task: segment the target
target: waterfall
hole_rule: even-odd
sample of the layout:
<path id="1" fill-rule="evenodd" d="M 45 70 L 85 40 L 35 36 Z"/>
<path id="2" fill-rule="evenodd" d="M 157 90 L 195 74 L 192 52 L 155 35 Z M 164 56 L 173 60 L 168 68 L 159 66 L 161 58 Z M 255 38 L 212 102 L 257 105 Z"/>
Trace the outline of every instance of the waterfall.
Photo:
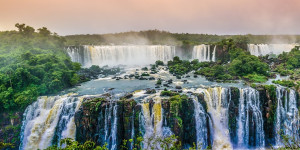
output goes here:
<path id="1" fill-rule="evenodd" d="M 272 54 L 278 55 L 282 53 L 283 52 L 290 52 L 294 47 L 298 45 L 299 44 L 248 44 L 248 50 L 251 54 L 252 55 L 259 56 L 263 56 L 269 54 L 269 55 Z"/>
<path id="2" fill-rule="evenodd" d="M 134 126 L 134 124 L 135 112 L 133 108 L 133 112 L 131 118 L 131 139 L 134 140 L 134 136 L 135 134 L 134 129 L 135 131 Z M 134 147 L 134 142 L 131 142 L 130 146 L 130 150 L 132 150 Z"/>
<path id="3" fill-rule="evenodd" d="M 145 101 L 141 104 L 142 106 L 142 113 L 140 119 L 140 124 L 141 128 L 140 130 L 143 134 L 143 140 L 144 138 L 143 145 L 143 149 L 149 149 L 153 148 L 158 149 L 162 149 L 160 146 L 159 141 L 164 138 L 173 135 L 173 134 L 169 127 L 163 127 L 163 109 L 161 105 L 161 99 L 158 95 L 154 95 L 153 99 L 154 103 L 151 110 L 149 103 L 150 102 Z M 146 100 L 148 99 L 147 97 Z"/>
<path id="4" fill-rule="evenodd" d="M 71 138 L 75 139 L 75 128 L 74 117 L 75 111 L 79 109 L 82 101 L 80 98 L 65 95 L 63 96 L 39 97 L 39 99 L 35 102 L 29 106 L 27 108 L 24 113 L 21 134 L 21 143 L 20 148 L 21 150 L 26 149 L 44 149 L 51 145 L 55 136 L 57 136 L 58 141 L 64 138 Z M 52 144 L 58 144 L 57 142 Z"/>
<path id="5" fill-rule="evenodd" d="M 97 65 L 102 66 L 107 65 L 111 66 L 122 65 L 134 66 L 139 65 L 139 66 L 146 65 L 153 63 L 158 60 L 161 60 L 165 62 L 174 58 L 175 56 L 175 46 L 155 45 L 130 45 L 126 46 L 83 46 L 83 48 L 69 47 L 68 46 L 67 51 L 72 61 L 81 63 L 85 67 L 89 67 L 92 65 Z"/>
<path id="6" fill-rule="evenodd" d="M 200 89 L 200 92 L 204 94 L 204 100 L 206 101 L 207 107 L 207 112 L 210 114 L 213 127 L 213 149 L 232 149 L 232 146 L 230 140 L 228 125 L 228 112 L 229 102 L 231 98 L 229 93 L 231 92 L 228 89 L 219 87 L 214 87 L 216 88 Z"/>
<path id="7" fill-rule="evenodd" d="M 211 55 L 210 46 L 211 45 L 205 45 L 204 44 L 200 45 L 194 46 L 192 54 L 192 59 L 197 59 L 201 62 L 208 61 L 215 61 L 216 50 L 216 46 L 215 46 L 213 51 Z M 212 58 L 211 56 L 212 54 Z"/>
<path id="8" fill-rule="evenodd" d="M 241 148 L 249 148 L 250 144 L 250 138 L 251 138 L 255 139 L 252 145 L 255 147 L 259 148 L 263 148 L 265 146 L 265 142 L 263 126 L 263 120 L 262 113 L 260 110 L 259 94 L 258 91 L 252 88 L 246 88 L 244 89 L 240 89 L 239 109 L 238 124 L 238 128 L 237 132 L 238 138 L 238 147 Z M 250 136 L 250 132 L 249 129 L 255 129 L 254 134 Z"/>
<path id="9" fill-rule="evenodd" d="M 207 128 L 206 113 L 203 107 L 198 100 L 199 99 L 195 96 L 192 96 L 195 109 L 194 112 L 196 123 L 196 136 L 197 142 L 196 140 L 197 148 L 206 149 L 207 145 L 208 147 L 208 141 L 207 143 L 208 137 Z"/>
<path id="10" fill-rule="evenodd" d="M 276 90 L 277 101 L 276 118 L 275 131 L 276 135 L 275 140 L 275 144 L 276 146 L 280 146 L 282 145 L 281 138 L 281 134 L 285 135 L 291 138 L 295 137 L 295 141 L 299 139 L 299 119 L 297 106 L 296 97 L 295 91 L 291 89 L 287 89 L 280 86 L 278 86 Z"/>
<path id="11" fill-rule="evenodd" d="M 215 44 L 214 49 L 212 55 L 212 61 L 214 61 L 215 63 L 216 59 L 216 48 L 217 46 Z"/>
<path id="12" fill-rule="evenodd" d="M 105 107 L 104 114 L 104 136 L 103 136 L 104 138 L 102 142 L 103 143 L 107 143 L 107 147 L 112 150 L 118 149 L 117 148 L 117 132 L 118 120 L 117 113 L 118 107 L 117 103 L 113 100 L 110 100 L 109 102 L 109 106 L 106 105 Z M 101 137 L 101 133 L 99 133 L 100 138 Z M 99 121 L 101 121 L 100 119 Z"/>

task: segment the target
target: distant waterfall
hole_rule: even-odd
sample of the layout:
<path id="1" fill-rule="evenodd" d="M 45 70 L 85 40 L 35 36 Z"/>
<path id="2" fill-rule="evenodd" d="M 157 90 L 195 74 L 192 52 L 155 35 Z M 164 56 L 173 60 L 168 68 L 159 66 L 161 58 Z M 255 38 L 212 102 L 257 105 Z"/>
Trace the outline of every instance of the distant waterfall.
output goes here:
<path id="1" fill-rule="evenodd" d="M 155 63 L 155 61 L 160 60 L 167 62 L 175 57 L 175 46 L 155 45 L 130 45 L 126 46 L 89 46 L 77 47 L 71 46 L 73 47 L 67 47 L 67 51 L 72 60 L 72 61 L 81 63 L 84 67 L 88 67 L 92 65 L 97 65 L 102 66 L 107 65 L 111 66 L 122 65 L 134 66 L 139 65 L 139 66 L 143 65 L 147 65 Z"/>
<path id="2" fill-rule="evenodd" d="M 196 124 L 196 135 L 197 139 L 196 143 L 198 148 L 200 148 L 205 149 L 208 145 L 208 133 L 206 117 L 207 115 L 203 107 L 198 100 L 199 99 L 195 96 L 192 96 L 193 99 L 195 110 L 194 109 Z"/>
<path id="3" fill-rule="evenodd" d="M 211 51 L 211 46 L 209 45 L 205 45 L 203 44 L 201 45 L 194 46 L 192 54 L 192 59 L 197 59 L 201 62 L 210 61 L 216 61 L 216 47 L 215 45 L 213 51 Z"/>
<path id="4" fill-rule="evenodd" d="M 298 44 L 248 44 L 248 51 L 252 54 L 250 55 L 260 56 L 264 56 L 268 54 L 270 55 L 271 54 L 279 55 L 280 54 L 283 52 L 289 52 Z"/>
<path id="5" fill-rule="evenodd" d="M 239 106 L 238 127 L 237 133 L 238 137 L 238 147 L 241 148 L 249 148 L 250 144 L 252 142 L 252 146 L 259 148 L 263 148 L 265 146 L 265 142 L 263 126 L 263 120 L 262 113 L 260 109 L 259 94 L 255 89 L 250 88 L 246 88 L 244 89 L 240 89 L 240 99 Z M 252 135 L 250 135 L 250 129 L 254 130 Z M 256 139 L 250 142 L 250 138 L 254 139 Z"/>
<path id="6" fill-rule="evenodd" d="M 276 90 L 277 99 L 276 120 L 275 130 L 276 136 L 275 138 L 276 146 L 280 146 L 282 145 L 281 138 L 280 134 L 286 135 L 290 137 L 294 137 L 296 140 L 299 139 L 299 118 L 296 99 L 296 94 L 294 90 L 285 88 L 280 86 L 278 86 Z"/>
<path id="7" fill-rule="evenodd" d="M 21 150 L 26 149 L 44 149 L 53 144 L 59 144 L 57 143 L 52 143 L 55 135 L 59 143 L 60 139 L 69 138 L 75 138 L 75 134 L 76 130 L 74 121 L 74 117 L 75 111 L 79 109 L 81 102 L 80 98 L 69 96 L 52 96 L 50 97 L 41 97 L 34 103 L 27 107 L 24 114 L 23 122 L 21 134 L 21 143 L 20 148 Z"/>

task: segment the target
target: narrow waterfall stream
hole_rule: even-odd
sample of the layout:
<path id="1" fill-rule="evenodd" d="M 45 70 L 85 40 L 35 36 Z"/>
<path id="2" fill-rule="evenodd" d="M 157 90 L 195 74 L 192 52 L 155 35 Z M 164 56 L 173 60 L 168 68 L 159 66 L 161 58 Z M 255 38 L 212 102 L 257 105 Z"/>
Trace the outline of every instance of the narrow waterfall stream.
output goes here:
<path id="1" fill-rule="evenodd" d="M 205 149 L 208 145 L 208 133 L 206 117 L 207 115 L 203 107 L 198 100 L 199 99 L 195 96 L 193 96 L 193 101 L 195 108 L 194 112 L 196 123 L 196 127 L 195 125 L 196 130 L 197 142 L 196 140 L 197 148 Z"/>

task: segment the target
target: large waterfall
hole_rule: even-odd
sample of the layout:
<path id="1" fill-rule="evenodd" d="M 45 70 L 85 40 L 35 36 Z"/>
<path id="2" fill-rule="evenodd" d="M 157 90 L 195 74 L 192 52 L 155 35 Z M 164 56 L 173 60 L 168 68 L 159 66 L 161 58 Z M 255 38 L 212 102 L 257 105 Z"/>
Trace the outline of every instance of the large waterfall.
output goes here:
<path id="1" fill-rule="evenodd" d="M 194 46 L 192 53 L 192 59 L 197 59 L 201 62 L 208 61 L 216 61 L 216 47 L 215 45 L 212 51 L 211 49 L 211 45 L 205 45 L 204 44 L 200 45 Z"/>
<path id="2" fill-rule="evenodd" d="M 283 52 L 288 52 L 296 46 L 299 44 L 248 44 L 248 50 L 251 54 L 252 55 L 259 56 L 263 56 L 269 54 L 269 55 L 272 54 L 278 55 L 282 53 Z"/>
<path id="3" fill-rule="evenodd" d="M 138 136 L 143 136 L 143 142 L 139 143 L 145 149 L 162 149 L 159 143 L 161 139 L 168 137 L 172 135 L 180 136 L 179 141 L 183 138 L 192 138 L 192 142 L 196 144 L 197 148 L 204 149 L 211 145 L 213 149 L 250 149 L 255 148 L 259 149 L 268 146 L 266 142 L 265 129 L 263 114 L 263 99 L 257 90 L 249 87 L 232 90 L 232 88 L 218 87 L 191 89 L 183 92 L 188 95 L 186 100 L 174 101 L 176 105 L 171 105 L 172 102 L 167 100 L 170 97 L 160 96 L 160 92 L 153 94 L 144 94 L 145 91 L 141 91 L 133 96 L 130 100 L 119 100 L 112 95 L 93 100 L 90 96 L 82 96 L 80 97 L 72 95 L 41 97 L 25 110 L 22 128 L 20 149 L 44 149 L 51 145 L 55 144 L 59 145 L 60 140 L 66 138 L 80 138 L 86 136 L 91 139 L 95 140 L 97 144 L 102 145 L 106 142 L 108 148 L 114 150 L 119 149 L 123 139 L 131 139 L 135 142 Z M 297 106 L 297 96 L 294 90 L 278 86 L 276 90 L 276 112 L 274 126 L 275 139 L 277 147 L 282 145 L 280 134 L 298 138 L 299 130 L 299 118 Z M 184 121 L 184 113 L 190 110 L 193 119 Z M 182 128 L 187 128 L 194 133 L 189 134 L 185 133 Z M 129 143 L 128 145 L 132 150 L 138 143 Z M 188 106 L 192 109 L 179 110 L 183 109 L 183 105 Z M 171 124 L 174 119 L 178 120 L 177 125 Z M 92 105 L 88 105 L 89 100 L 92 100 Z M 187 145 L 192 146 L 191 144 L 181 143 Z M 230 116 L 234 112 L 234 117 Z M 82 128 L 88 128 L 83 131 Z M 231 135 L 233 131 L 235 136 Z M 80 136 L 76 135 L 80 132 Z M 234 138 L 238 140 L 231 140 Z"/>
<path id="4" fill-rule="evenodd" d="M 20 149 L 44 149 L 53 144 L 59 144 L 60 139 L 69 138 L 75 138 L 75 134 L 76 130 L 74 120 L 74 116 L 76 109 L 77 111 L 81 104 L 81 99 L 76 97 L 70 96 L 64 95 L 66 96 L 41 97 L 35 102 L 27 108 L 24 114 L 21 136 L 21 142 Z"/>
<path id="5" fill-rule="evenodd" d="M 98 46 L 68 47 L 67 51 L 72 60 L 72 61 L 81 63 L 84 67 L 88 67 L 92 65 L 97 65 L 102 66 L 107 65 L 111 66 L 122 65 L 134 66 L 137 65 L 141 66 L 144 65 L 148 65 L 158 60 L 161 60 L 165 62 L 174 58 L 175 56 L 175 46 L 155 45 L 131 45 L 125 46 L 121 46 Z"/>

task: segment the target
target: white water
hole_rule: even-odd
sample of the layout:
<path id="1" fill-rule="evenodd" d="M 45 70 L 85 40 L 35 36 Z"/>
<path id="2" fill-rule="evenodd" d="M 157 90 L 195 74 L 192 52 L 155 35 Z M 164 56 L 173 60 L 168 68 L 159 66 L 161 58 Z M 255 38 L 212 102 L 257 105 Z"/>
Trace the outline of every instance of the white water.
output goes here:
<path id="1" fill-rule="evenodd" d="M 89 67 L 92 65 L 97 65 L 102 66 L 106 65 L 113 66 L 121 65 L 134 66 L 140 66 L 152 64 L 157 60 L 161 60 L 165 62 L 174 58 L 175 56 L 175 46 L 155 45 L 131 45 L 125 46 L 84 46 L 82 50 L 74 47 L 67 47 L 67 51 L 72 60 L 72 61 L 81 63 L 85 67 Z"/>
<path id="2" fill-rule="evenodd" d="M 201 62 L 210 61 L 215 61 L 216 59 L 216 46 L 215 46 L 213 51 L 211 53 L 210 45 L 205 45 L 204 44 L 200 45 L 194 46 L 192 54 L 192 59 L 197 59 Z"/>
<path id="3" fill-rule="evenodd" d="M 263 56 L 269 54 L 269 55 L 272 54 L 278 55 L 282 53 L 283 52 L 290 52 L 294 47 L 298 45 L 299 44 L 248 44 L 248 50 L 251 54 L 252 55 L 259 56 Z"/>
<path id="4" fill-rule="evenodd" d="M 107 143 L 107 147 L 113 150 L 117 149 L 117 122 L 118 124 L 117 111 L 118 106 L 117 104 L 114 100 L 110 100 L 109 105 L 108 107 L 107 104 L 105 109 L 104 116 L 104 132 L 105 130 L 104 136 L 103 143 Z M 101 121 L 100 119 L 99 121 Z"/>
<path id="5" fill-rule="evenodd" d="M 224 88 L 220 87 L 216 87 L 214 88 L 202 89 L 198 89 L 200 92 L 204 94 L 204 100 L 206 101 L 207 107 L 207 112 L 209 113 L 212 120 L 213 130 L 213 143 L 212 148 L 215 149 L 231 149 L 233 148 L 230 141 L 230 138 L 228 126 L 228 112 L 229 102 L 231 98 L 229 89 Z"/>
<path id="6" fill-rule="evenodd" d="M 144 138 L 143 145 L 143 149 L 153 149 L 151 148 L 157 149 L 161 149 L 159 140 L 163 139 L 164 138 L 169 137 L 173 134 L 170 129 L 169 127 L 164 127 L 163 124 L 163 109 L 161 105 L 161 99 L 159 95 L 154 94 L 149 97 L 145 98 L 143 103 L 141 104 L 142 106 L 142 113 L 140 117 L 140 125 L 141 129 L 139 130 L 143 132 L 143 140 Z M 148 100 L 150 98 L 154 100 L 154 104 L 152 108 L 152 115 L 150 112 L 150 106 Z"/>
<path id="7" fill-rule="evenodd" d="M 195 129 L 196 127 L 196 135 L 197 139 L 196 144 L 197 144 L 197 148 L 206 149 L 207 145 L 208 147 L 208 141 L 207 143 L 208 137 L 206 115 L 206 113 L 203 107 L 198 100 L 199 99 L 195 96 L 192 96 L 195 109 L 194 112 L 196 124 Z"/>
<path id="8" fill-rule="evenodd" d="M 21 143 L 20 148 L 21 150 L 26 149 L 44 149 L 51 145 L 53 138 L 55 134 L 58 136 L 58 140 L 65 138 L 71 138 L 75 139 L 75 134 L 76 130 L 74 120 L 74 116 L 75 112 L 80 106 L 82 100 L 78 98 L 67 95 L 63 96 L 41 97 L 34 103 L 27 107 L 24 114 L 23 122 L 21 134 Z"/>
<path id="9" fill-rule="evenodd" d="M 295 138 L 295 140 L 298 140 L 299 136 L 299 118 L 296 100 L 296 95 L 294 90 L 285 88 L 280 86 L 278 86 L 276 90 L 277 99 L 276 120 L 275 130 L 276 136 L 275 138 L 276 146 L 281 146 L 282 144 L 281 138 L 281 134 L 285 135 L 291 138 Z"/>
<path id="10" fill-rule="evenodd" d="M 240 89 L 239 113 L 238 120 L 238 128 L 237 132 L 238 138 L 238 147 L 241 148 L 249 148 L 249 140 L 250 136 L 249 129 L 253 129 L 255 126 L 255 133 L 252 138 L 255 138 L 255 147 L 258 148 L 264 148 L 265 144 L 265 139 L 263 127 L 263 119 L 262 114 L 260 110 L 259 93 L 255 89 L 251 88 L 247 88 L 243 89 Z M 252 113 L 252 118 L 250 115 L 250 110 Z M 251 119 L 253 123 L 251 125 Z"/>

